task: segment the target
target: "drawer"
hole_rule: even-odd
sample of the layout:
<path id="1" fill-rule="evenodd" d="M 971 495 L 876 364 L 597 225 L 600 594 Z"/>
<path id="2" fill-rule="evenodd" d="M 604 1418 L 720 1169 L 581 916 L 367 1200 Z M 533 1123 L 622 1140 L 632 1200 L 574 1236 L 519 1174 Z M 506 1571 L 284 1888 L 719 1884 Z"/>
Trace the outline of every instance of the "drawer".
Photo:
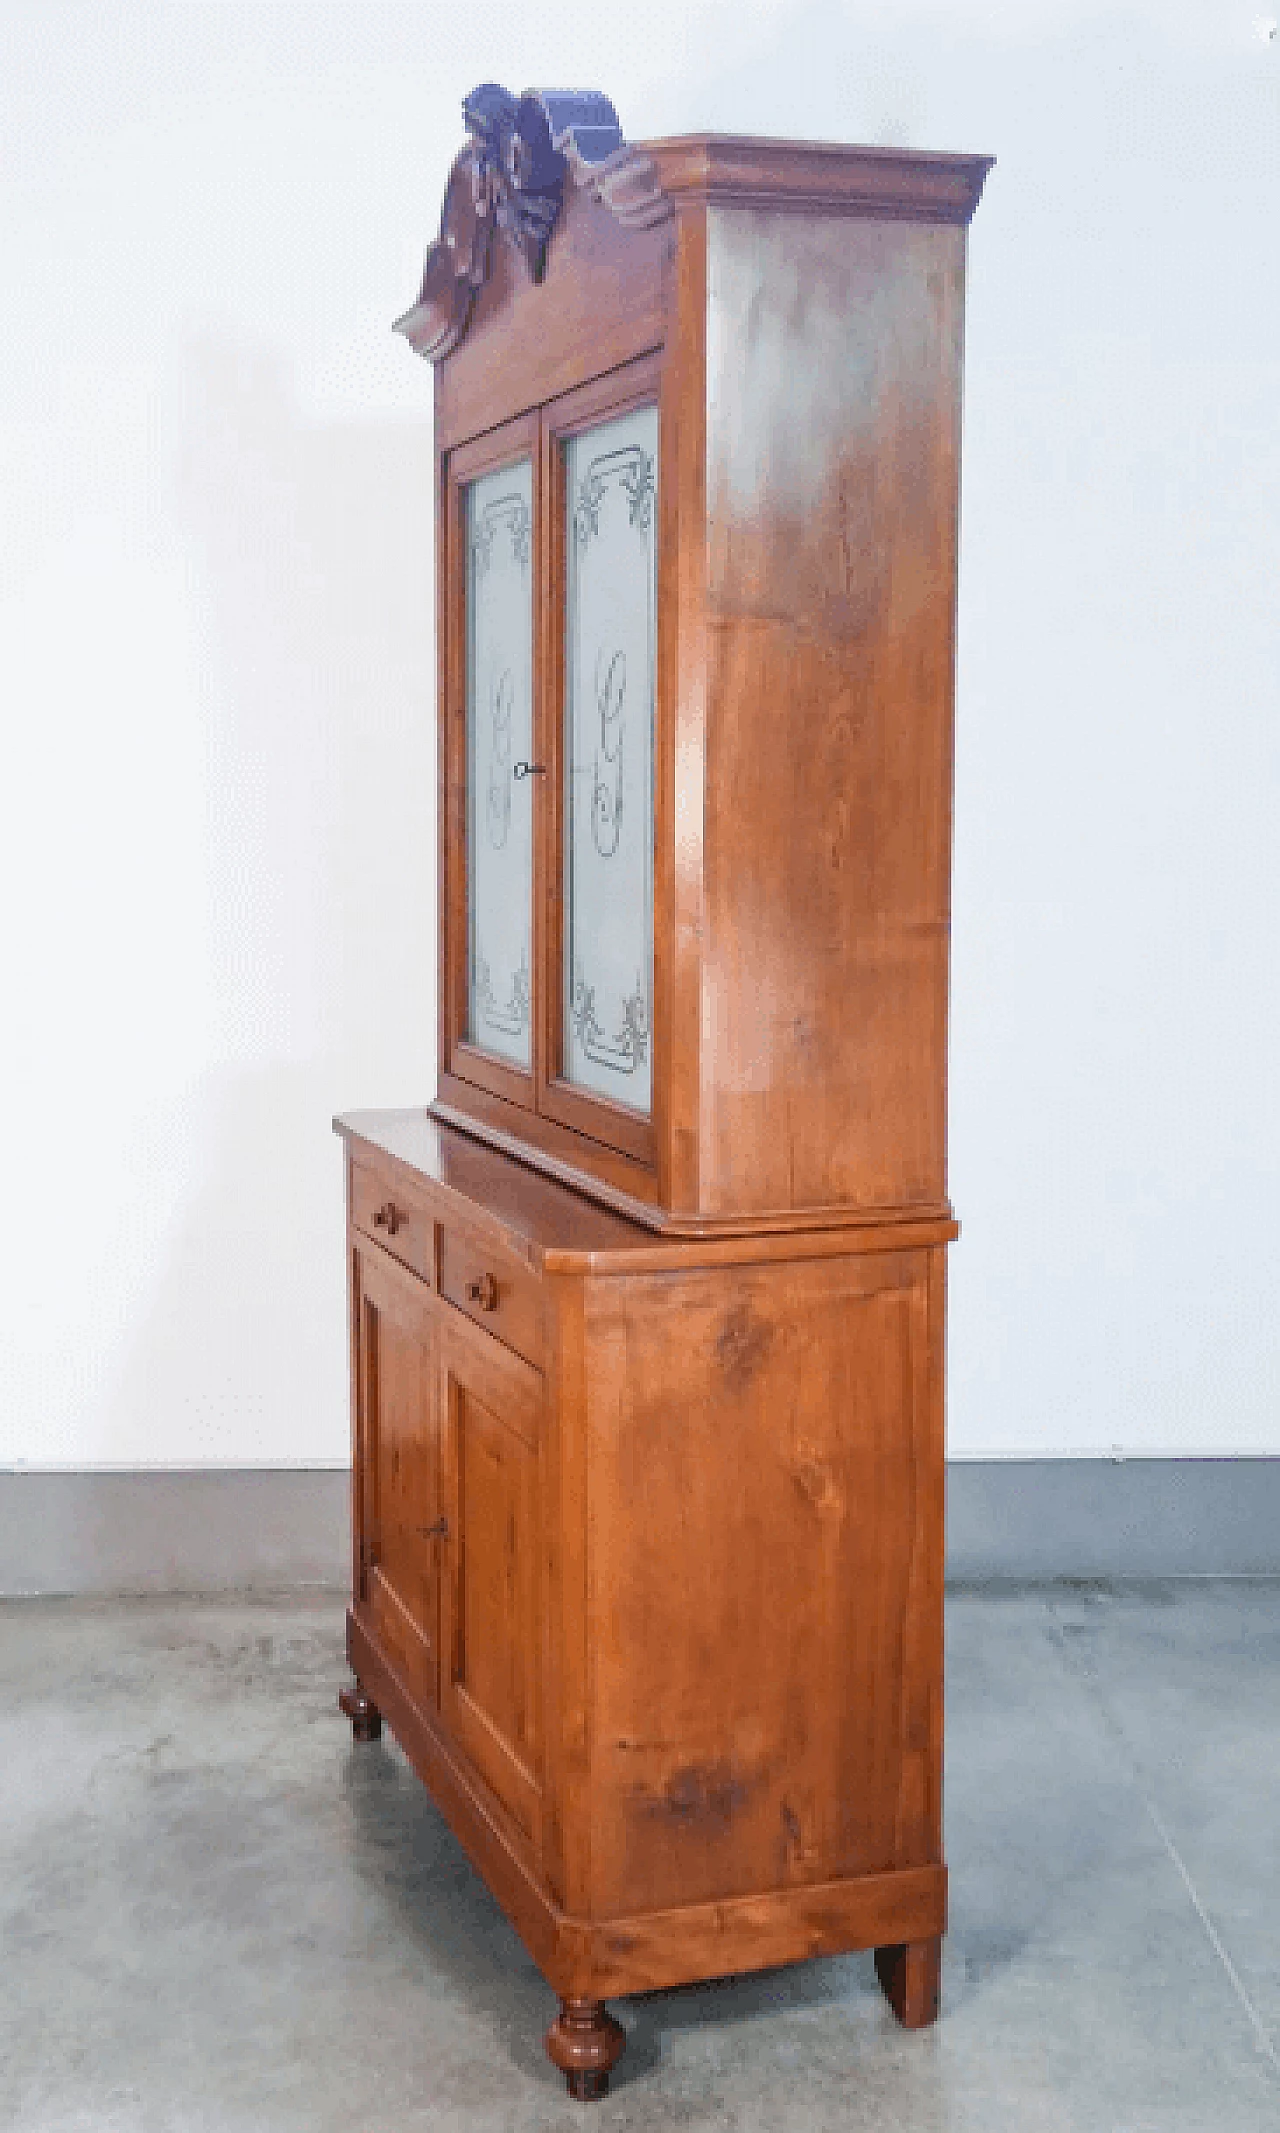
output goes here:
<path id="1" fill-rule="evenodd" d="M 354 1226 L 382 1245 L 385 1249 L 431 1284 L 434 1280 L 434 1221 L 428 1212 L 399 1186 L 391 1186 L 384 1175 L 359 1163 L 352 1162 L 351 1219 Z"/>
<path id="2" fill-rule="evenodd" d="M 460 1311 L 539 1369 L 543 1358 L 542 1297 L 538 1278 L 527 1268 L 497 1248 L 481 1242 L 462 1231 L 446 1225 L 441 1236 L 439 1292 Z"/>

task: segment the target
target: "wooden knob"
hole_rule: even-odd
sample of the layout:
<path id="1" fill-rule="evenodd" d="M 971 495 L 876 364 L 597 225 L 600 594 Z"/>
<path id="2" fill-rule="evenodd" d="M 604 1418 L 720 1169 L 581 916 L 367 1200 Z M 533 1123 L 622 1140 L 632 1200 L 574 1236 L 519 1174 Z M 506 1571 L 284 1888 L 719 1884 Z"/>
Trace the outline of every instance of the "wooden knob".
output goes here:
<path id="1" fill-rule="evenodd" d="M 496 1309 L 499 1295 L 498 1284 L 493 1274 L 489 1272 L 485 1272 L 468 1283 L 466 1292 L 468 1297 L 481 1311 L 490 1312 Z"/>
<path id="2" fill-rule="evenodd" d="M 395 1235 L 404 1218 L 393 1202 L 390 1200 L 374 1212 L 373 1221 L 375 1227 L 384 1227 L 390 1235 Z"/>
<path id="3" fill-rule="evenodd" d="M 447 1518 L 442 1516 L 430 1525 L 417 1529 L 420 1536 L 427 1539 L 448 1537 L 449 1530 Z"/>

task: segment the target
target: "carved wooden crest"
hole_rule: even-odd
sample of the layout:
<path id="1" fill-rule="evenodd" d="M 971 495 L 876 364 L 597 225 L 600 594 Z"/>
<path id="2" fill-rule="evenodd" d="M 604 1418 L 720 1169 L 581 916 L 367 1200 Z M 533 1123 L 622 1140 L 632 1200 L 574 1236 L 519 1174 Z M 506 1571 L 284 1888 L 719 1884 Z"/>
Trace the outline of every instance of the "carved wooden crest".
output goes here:
<path id="1" fill-rule="evenodd" d="M 463 111 L 470 138 L 454 161 L 446 188 L 438 238 L 428 252 L 418 301 L 395 325 L 419 354 L 434 361 L 449 355 L 465 334 L 477 293 L 488 275 L 495 231 L 519 252 L 535 282 L 542 277 L 548 244 L 561 208 L 566 182 L 586 188 L 628 228 L 647 228 L 665 219 L 672 211 L 652 160 L 625 142 L 610 99 L 595 91 L 528 90 L 518 99 L 496 84 L 482 84 L 464 100 Z"/>

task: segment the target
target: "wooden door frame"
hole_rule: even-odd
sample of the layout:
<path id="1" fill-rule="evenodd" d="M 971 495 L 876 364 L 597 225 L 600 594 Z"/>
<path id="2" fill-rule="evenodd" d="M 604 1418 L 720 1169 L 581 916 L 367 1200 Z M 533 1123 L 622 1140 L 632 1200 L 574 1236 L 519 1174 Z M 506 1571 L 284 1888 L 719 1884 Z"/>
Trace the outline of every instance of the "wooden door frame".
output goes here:
<path id="1" fill-rule="evenodd" d="M 648 1116 L 572 1084 L 564 1076 L 563 1042 L 566 795 L 565 791 L 566 595 L 567 502 L 563 450 L 569 438 L 640 407 L 654 407 L 661 429 L 663 358 L 656 350 L 556 397 L 540 408 L 542 513 L 540 657 L 544 682 L 544 747 L 548 773 L 544 810 L 544 956 L 537 1103 L 539 1114 L 656 1171 L 658 1138 L 654 1115 L 660 1080 L 656 1032 L 666 1017 L 666 1001 L 658 996 L 664 961 L 656 947 L 660 930 L 659 865 L 665 827 L 658 817 L 665 782 L 660 774 L 664 735 L 662 638 L 664 631 L 662 598 L 655 603 L 654 728 L 651 780 L 653 799 L 653 1010 L 650 1042 L 653 1049 L 652 1097 Z M 655 540 L 660 587 L 666 485 L 660 441 Z"/>
<path id="2" fill-rule="evenodd" d="M 516 418 L 444 454 L 441 477 L 441 619 L 445 638 L 442 662 L 440 838 L 441 860 L 441 1071 L 527 1109 L 534 1109 L 540 1072 L 540 1019 L 537 1006 L 543 951 L 544 900 L 539 879 L 539 818 L 544 811 L 534 787 L 531 898 L 531 983 L 530 1068 L 528 1073 L 484 1049 L 469 1039 L 469 842 L 467 758 L 467 664 L 465 492 L 475 478 L 529 458 L 532 478 L 531 621 L 531 735 L 538 760 L 542 682 L 539 649 L 540 428 L 536 411 Z"/>

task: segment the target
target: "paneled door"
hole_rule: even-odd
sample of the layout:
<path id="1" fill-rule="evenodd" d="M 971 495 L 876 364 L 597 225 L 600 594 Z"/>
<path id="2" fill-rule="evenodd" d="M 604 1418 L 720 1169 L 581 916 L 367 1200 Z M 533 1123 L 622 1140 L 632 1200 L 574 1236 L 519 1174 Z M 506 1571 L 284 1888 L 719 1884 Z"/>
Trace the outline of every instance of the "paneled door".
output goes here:
<path id="1" fill-rule="evenodd" d="M 449 1527 L 445 1574 L 441 1713 L 452 1737 L 526 1836 L 536 1842 L 542 1778 L 541 1663 L 542 1610 L 541 1547 L 541 1452 L 544 1384 L 539 1373 L 485 1334 L 452 1320 L 443 1334 L 441 1406 L 444 1423 L 444 1498 Z"/>
<path id="2" fill-rule="evenodd" d="M 439 1428 L 439 1348 L 432 1295 L 423 1282 L 374 1249 L 361 1248 L 356 1258 L 356 1399 L 361 1448 L 359 1522 L 362 1594 L 386 1647 L 411 1692 L 429 1706 L 437 1701 L 440 1550 L 445 1534 L 440 1495 Z"/>

